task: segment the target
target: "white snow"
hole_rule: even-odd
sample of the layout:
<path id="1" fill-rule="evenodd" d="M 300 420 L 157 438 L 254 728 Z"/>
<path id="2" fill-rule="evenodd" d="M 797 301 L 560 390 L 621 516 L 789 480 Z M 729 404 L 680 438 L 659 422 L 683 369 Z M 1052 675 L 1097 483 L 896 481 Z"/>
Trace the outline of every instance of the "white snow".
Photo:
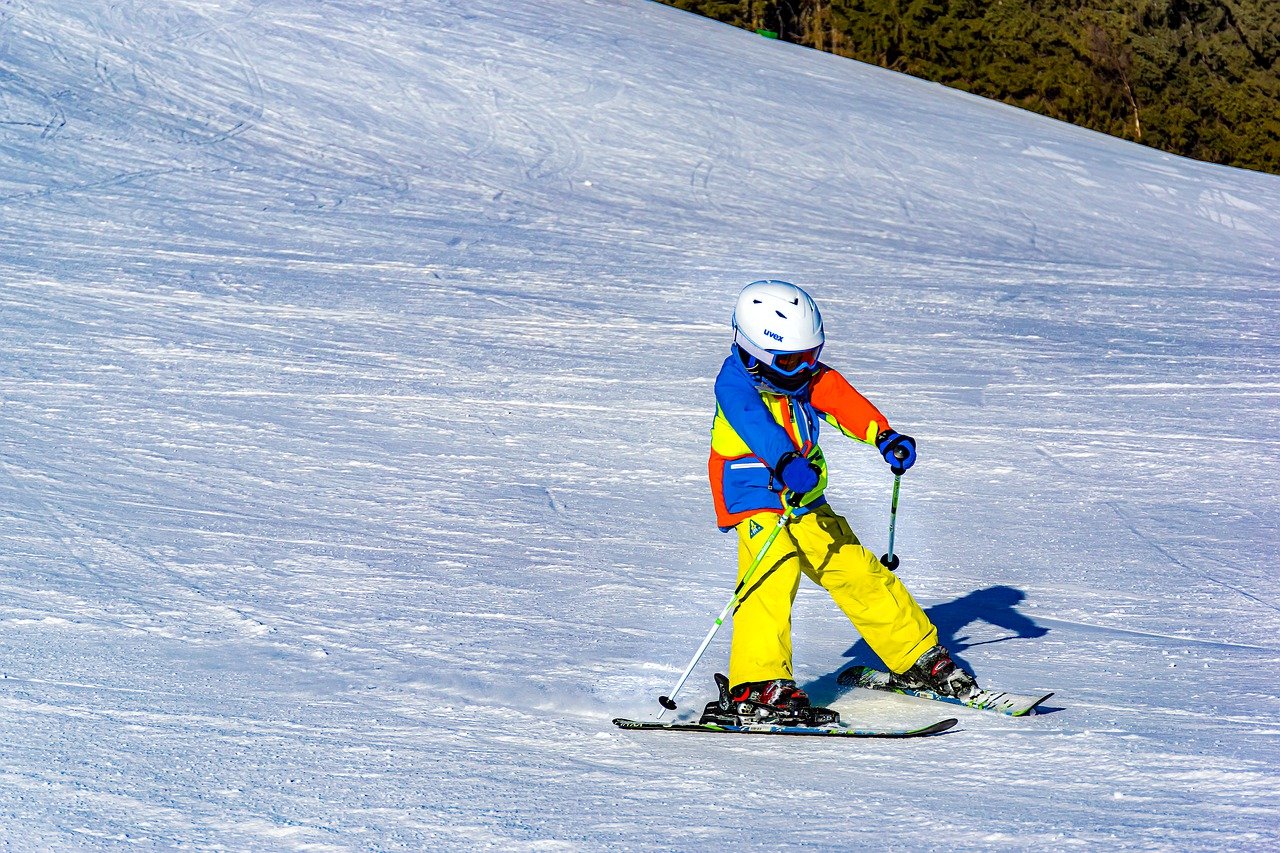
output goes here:
<path id="1" fill-rule="evenodd" d="M 610 849 L 947 848 L 1262 849 L 1280 846 L 1280 577 L 1276 572 L 1280 454 L 1280 178 L 1187 161 L 864 65 L 764 39 L 642 0 L 62 1 L 0 4 L 0 838 L 8 849 Z M 624 733 L 609 718 L 653 715 L 732 589 L 734 543 L 714 529 L 704 471 L 713 377 L 729 346 L 728 311 L 740 286 L 768 275 L 809 287 L 828 319 L 827 357 L 921 444 L 921 462 L 904 480 L 897 541 L 903 577 L 983 683 L 1012 690 L 1055 689 L 1049 713 L 1020 721 L 964 710 L 955 732 L 928 740 L 832 742 Z M 829 600 L 809 586 L 796 601 L 798 677 L 858 726 L 920 724 L 948 714 L 930 702 L 835 689 L 834 673 L 868 654 Z M 886 545 L 890 476 L 873 451 L 828 435 L 833 501 L 877 551 Z M 693 715 L 728 655 L 724 631 L 680 700 Z"/>

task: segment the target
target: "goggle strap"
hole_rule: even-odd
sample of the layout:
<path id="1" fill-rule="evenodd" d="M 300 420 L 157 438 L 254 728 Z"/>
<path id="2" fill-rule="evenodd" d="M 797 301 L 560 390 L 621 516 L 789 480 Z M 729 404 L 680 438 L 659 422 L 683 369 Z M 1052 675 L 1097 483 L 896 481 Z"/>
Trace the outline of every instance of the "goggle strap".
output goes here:
<path id="1" fill-rule="evenodd" d="M 768 366 L 772 367 L 774 363 L 774 354 L 758 347 L 748 339 L 735 326 L 735 343 L 742 349 L 762 363 Z"/>

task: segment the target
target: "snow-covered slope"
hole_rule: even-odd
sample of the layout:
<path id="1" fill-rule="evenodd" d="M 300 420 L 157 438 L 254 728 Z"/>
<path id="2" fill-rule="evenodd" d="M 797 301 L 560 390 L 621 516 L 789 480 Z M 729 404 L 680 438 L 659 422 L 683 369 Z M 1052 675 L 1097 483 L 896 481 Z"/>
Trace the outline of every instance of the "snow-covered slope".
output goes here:
<path id="1" fill-rule="evenodd" d="M 866 66 L 770 41 L 641 0 L 13 2 L 0 5 L 0 834 L 12 849 L 458 849 L 641 849 L 907 847 L 1263 848 L 1280 844 L 1280 670 L 1279 485 L 1280 179 L 1189 162 Z M 1049 714 L 1022 721 L 966 712 L 956 732 L 924 741 L 835 743 L 635 735 L 612 728 L 610 716 L 652 714 L 732 589 L 733 542 L 713 529 L 704 468 L 713 376 L 728 347 L 727 315 L 739 286 L 766 274 L 800 282 L 821 301 L 831 339 L 826 354 L 921 445 L 921 463 L 905 478 L 897 539 L 904 577 L 963 659 L 990 685 L 1058 690 Z M 798 676 L 856 725 L 921 724 L 940 712 L 921 700 L 836 691 L 834 672 L 868 653 L 818 589 L 804 588 L 797 603 Z M 872 548 L 884 548 L 890 476 L 872 451 L 828 438 L 834 500 Z M 722 635 L 683 700 L 689 714 L 727 656 Z"/>

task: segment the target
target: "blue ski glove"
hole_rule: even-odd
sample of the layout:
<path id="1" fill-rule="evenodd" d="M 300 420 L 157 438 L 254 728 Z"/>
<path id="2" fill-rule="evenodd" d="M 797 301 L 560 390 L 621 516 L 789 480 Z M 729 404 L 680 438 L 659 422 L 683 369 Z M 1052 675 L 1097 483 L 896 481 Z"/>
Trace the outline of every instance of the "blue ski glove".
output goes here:
<path id="1" fill-rule="evenodd" d="M 913 466 L 917 457 L 914 439 L 887 428 L 876 437 L 876 445 L 886 462 L 891 465 L 894 474 L 900 475 Z"/>
<path id="2" fill-rule="evenodd" d="M 797 452 L 784 453 L 775 470 L 785 488 L 799 495 L 804 494 L 816 488 L 819 482 L 821 471 L 815 464 Z"/>

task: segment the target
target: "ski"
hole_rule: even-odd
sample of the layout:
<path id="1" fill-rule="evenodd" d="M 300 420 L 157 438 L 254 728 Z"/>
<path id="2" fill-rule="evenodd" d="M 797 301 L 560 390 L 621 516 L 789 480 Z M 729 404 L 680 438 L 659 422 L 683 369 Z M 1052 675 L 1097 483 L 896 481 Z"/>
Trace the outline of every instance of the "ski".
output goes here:
<path id="1" fill-rule="evenodd" d="M 894 686 L 888 673 L 868 667 L 855 665 L 844 670 L 837 677 L 838 685 L 859 687 L 897 693 L 982 710 L 988 710 L 1016 717 L 1031 715 L 1039 705 L 1052 696 L 1053 692 L 1033 695 L 1024 695 L 992 690 L 981 690 L 967 699 L 946 696 L 924 689 L 916 689 Z"/>
<path id="2" fill-rule="evenodd" d="M 643 730 L 714 733 L 725 734 L 842 737 L 861 738 L 905 738 L 927 736 L 942 733 L 957 725 L 958 720 L 954 718 L 945 719 L 928 726 L 912 729 L 861 730 L 843 726 L 823 727 L 789 726 L 764 723 L 741 725 L 685 723 L 649 721 L 639 721 L 615 717 L 612 722 L 618 727 L 629 730 Z"/>

